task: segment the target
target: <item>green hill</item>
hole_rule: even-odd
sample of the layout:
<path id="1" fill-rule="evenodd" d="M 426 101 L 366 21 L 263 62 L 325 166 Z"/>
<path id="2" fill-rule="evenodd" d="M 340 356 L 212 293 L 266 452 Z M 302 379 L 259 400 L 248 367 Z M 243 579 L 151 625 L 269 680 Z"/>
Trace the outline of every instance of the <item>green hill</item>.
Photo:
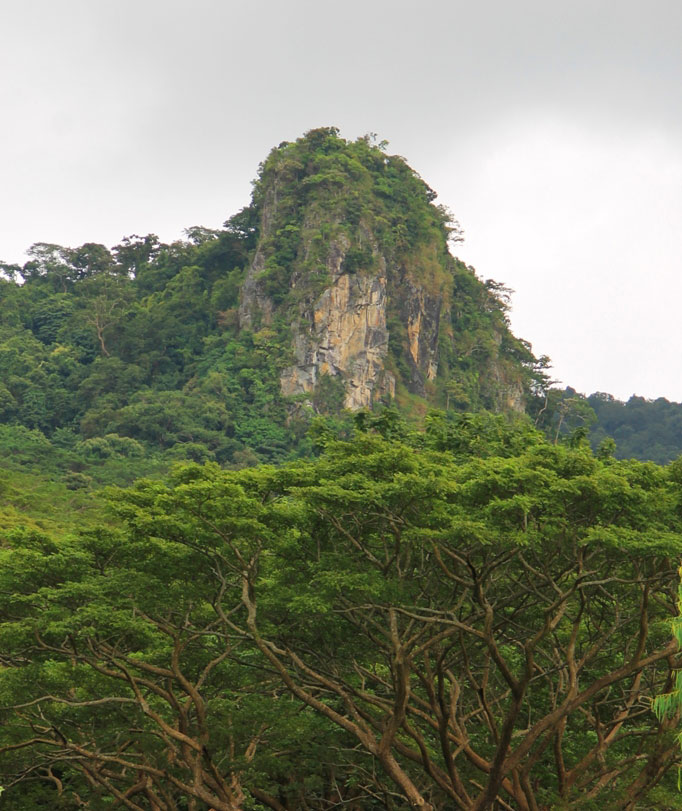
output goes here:
<path id="1" fill-rule="evenodd" d="M 222 230 L 188 227 L 185 240 L 163 245 L 154 235 L 128 237 L 111 250 L 91 242 L 76 248 L 34 244 L 24 267 L 6 265 L 0 284 L 0 421 L 14 430 L 0 435 L 10 461 L 28 464 L 34 442 L 44 443 L 42 468 L 68 477 L 71 486 L 122 480 L 185 459 L 238 467 L 263 461 L 278 462 L 311 452 L 306 433 L 314 415 L 338 417 L 347 409 L 396 404 L 410 420 L 421 421 L 428 407 L 520 413 L 543 375 L 528 347 L 508 330 L 504 287 L 481 279 L 447 250 L 458 229 L 449 212 L 434 204 L 435 194 L 400 157 L 389 155 L 367 138 L 348 143 L 332 128 L 312 131 L 298 141 L 278 146 L 260 167 L 251 205 L 228 220 Z"/>

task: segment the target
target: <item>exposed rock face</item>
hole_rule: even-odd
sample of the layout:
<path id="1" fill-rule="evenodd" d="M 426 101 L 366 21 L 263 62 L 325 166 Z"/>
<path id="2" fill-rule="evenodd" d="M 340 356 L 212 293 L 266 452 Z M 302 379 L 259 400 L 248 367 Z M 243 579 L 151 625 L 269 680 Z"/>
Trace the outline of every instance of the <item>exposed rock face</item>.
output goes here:
<path id="1" fill-rule="evenodd" d="M 507 395 L 502 404 L 501 411 L 510 411 L 518 413 L 524 413 L 526 408 L 524 393 L 522 387 L 517 382 L 508 388 Z"/>
<path id="2" fill-rule="evenodd" d="M 530 350 L 509 333 L 503 305 L 491 287 L 448 253 L 446 220 L 443 211 L 431 203 L 435 195 L 400 158 L 387 156 L 361 139 L 353 144 L 340 140 L 335 130 L 314 130 L 292 144 L 281 144 L 263 165 L 253 204 L 260 217 L 255 250 L 241 290 L 239 321 L 241 329 L 272 328 L 287 356 L 280 368 L 280 388 L 286 397 L 307 396 L 313 406 L 325 410 L 331 401 L 354 411 L 398 395 L 398 402 L 413 404 L 411 393 L 447 410 L 453 389 L 464 407 L 511 411 L 524 411 L 525 364 L 533 360 Z"/>
<path id="3" fill-rule="evenodd" d="M 525 398 L 523 388 L 517 376 L 504 368 L 503 364 L 498 361 L 489 364 L 489 379 L 488 386 L 491 391 L 491 398 L 495 407 L 494 411 L 525 413 Z"/>
<path id="4" fill-rule="evenodd" d="M 425 382 L 436 380 L 438 368 L 438 342 L 440 318 L 444 297 L 430 294 L 422 287 L 415 283 L 403 272 L 396 291 L 400 305 L 401 319 L 406 326 L 408 349 L 407 357 L 411 375 L 409 383 L 410 389 L 421 395 L 425 395 Z"/>
<path id="5" fill-rule="evenodd" d="M 354 246 L 345 234 L 339 233 L 327 242 L 325 260 L 310 271 L 311 244 L 304 239 L 289 279 L 289 291 L 300 294 L 297 306 L 289 312 L 293 362 L 282 370 L 279 379 L 284 396 L 313 395 L 323 375 L 341 380 L 345 392 L 344 407 L 351 410 L 369 407 L 383 398 L 393 398 L 396 390 L 396 376 L 386 367 L 389 360 L 389 338 L 388 313 L 391 305 L 403 333 L 403 380 L 410 392 L 428 397 L 428 385 L 437 379 L 441 320 L 450 316 L 447 298 L 417 282 L 413 270 L 403 265 L 390 267 L 369 230 L 362 226 L 360 240 L 371 256 L 371 269 L 357 268 L 349 273 L 344 266 L 347 257 Z M 275 188 L 269 190 L 262 214 L 261 237 L 242 288 L 239 315 L 241 328 L 255 329 L 272 324 L 277 308 L 266 292 L 263 280 L 267 265 L 267 246 L 276 212 L 277 196 Z M 492 357 L 484 366 L 480 393 L 495 411 L 524 412 L 524 392 L 517 370 L 499 357 Z M 312 234 L 319 227 L 318 216 L 311 212 L 304 223 L 303 232 Z M 310 286 L 311 276 L 328 281 L 321 293 L 319 286 Z M 493 343 L 500 348 L 501 335 L 493 333 Z"/>
<path id="6" fill-rule="evenodd" d="M 265 259 L 264 246 L 271 237 L 278 204 L 278 185 L 275 181 L 267 191 L 265 203 L 262 210 L 261 219 L 260 237 L 253 260 L 242 286 L 239 313 L 239 321 L 240 329 L 252 328 L 254 316 L 259 314 L 264 324 L 271 323 L 273 312 L 273 304 L 270 298 L 265 294 L 259 281 L 259 277 L 265 269 Z"/>
<path id="7" fill-rule="evenodd" d="M 370 406 L 383 396 L 393 397 L 395 390 L 395 377 L 384 368 L 388 349 L 388 332 L 386 322 L 387 284 L 385 262 L 382 256 L 375 256 L 377 272 L 343 272 L 343 262 L 350 246 L 349 239 L 341 237 L 330 242 L 325 271 L 332 282 L 318 297 L 301 301 L 298 314 L 291 325 L 293 345 L 294 363 L 283 370 L 280 378 L 283 395 L 312 394 L 322 375 L 340 376 L 345 390 L 344 407 L 353 410 Z M 272 320 L 273 305 L 262 292 L 258 277 L 264 266 L 263 252 L 258 249 L 242 289 L 240 320 L 241 327 L 252 327 L 257 311 L 265 324 Z M 300 272 L 294 272 L 291 283 L 293 288 L 306 282 Z"/>
<path id="8" fill-rule="evenodd" d="M 312 393 L 321 375 L 341 375 L 346 392 L 345 407 L 352 410 L 369 406 L 383 395 L 394 396 L 396 380 L 383 368 L 388 348 L 388 332 L 386 326 L 386 277 L 341 273 L 304 315 L 294 331 L 295 364 L 283 370 L 280 380 L 284 395 Z"/>
<path id="9" fill-rule="evenodd" d="M 254 317 L 257 312 L 264 324 L 270 324 L 272 320 L 273 308 L 272 302 L 263 292 L 257 280 L 258 274 L 264 270 L 264 261 L 262 252 L 257 251 L 254 258 L 250 271 L 245 278 L 241 292 L 241 299 L 239 311 L 239 324 L 241 329 L 250 328 L 254 325 Z"/>

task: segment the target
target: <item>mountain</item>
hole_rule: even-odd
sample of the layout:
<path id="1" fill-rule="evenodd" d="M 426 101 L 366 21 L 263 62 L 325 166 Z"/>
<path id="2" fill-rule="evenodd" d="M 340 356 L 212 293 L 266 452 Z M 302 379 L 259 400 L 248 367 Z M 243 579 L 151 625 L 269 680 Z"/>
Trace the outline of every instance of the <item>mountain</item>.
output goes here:
<path id="1" fill-rule="evenodd" d="M 346 411 L 394 405 L 412 422 L 420 422 L 430 407 L 455 412 L 484 409 L 513 415 L 523 412 L 544 377 L 528 345 L 511 334 L 506 318 L 507 290 L 493 281 L 484 281 L 449 252 L 460 233 L 448 210 L 433 203 L 436 195 L 400 156 L 392 156 L 368 137 L 349 142 L 327 127 L 275 148 L 260 167 L 251 204 L 226 222 L 223 229 L 188 228 L 185 240 L 163 245 L 155 235 L 127 237 L 111 250 L 93 242 L 74 248 L 42 243 L 32 246 L 24 267 L 4 264 L 0 286 L 0 450 L 17 465 L 47 471 L 76 489 L 165 469 L 173 460 L 189 459 L 239 467 L 263 461 L 278 462 L 312 452 L 308 429 L 316 414 L 340 420 Z"/>
<path id="2" fill-rule="evenodd" d="M 0 451 L 15 468 L 40 470 L 76 490 L 164 471 L 172 461 L 187 459 L 237 467 L 310 455 L 313 449 L 309 428 L 316 416 L 348 425 L 348 412 L 394 406 L 411 423 L 420 425 L 429 409 L 440 409 L 455 419 L 461 412 L 486 410 L 514 417 L 525 413 L 555 441 L 590 429 L 593 445 L 615 436 L 618 455 L 667 462 L 682 450 L 677 405 L 634 401 L 625 409 L 607 395 L 584 396 L 547 387 L 546 358 L 535 359 L 528 344 L 511 334 L 506 315 L 509 291 L 496 281 L 484 280 L 453 255 L 461 231 L 450 212 L 435 203 L 436 195 L 406 162 L 369 137 L 347 142 L 332 128 L 322 128 L 274 149 L 259 168 L 250 205 L 226 221 L 223 229 L 187 228 L 186 239 L 163 245 L 154 234 L 127 237 L 112 249 L 92 242 L 75 248 L 43 243 L 32 246 L 24 266 L 0 264 Z"/>
<path id="3" fill-rule="evenodd" d="M 451 398 L 463 405 L 500 411 L 523 411 L 535 362 L 528 346 L 511 335 L 505 316 L 504 288 L 478 279 L 473 271 L 451 256 L 447 242 L 458 235 L 458 226 L 446 209 L 433 203 L 436 195 L 400 157 L 387 155 L 367 138 L 347 143 L 334 128 L 314 130 L 295 142 L 279 145 L 263 164 L 253 197 L 259 223 L 256 249 L 245 278 L 240 298 L 239 321 L 240 329 L 273 329 L 292 354 L 280 374 L 281 389 L 287 397 L 307 397 L 314 407 L 319 390 L 337 385 L 345 407 L 354 410 L 394 399 L 404 403 L 410 394 L 447 408 Z"/>

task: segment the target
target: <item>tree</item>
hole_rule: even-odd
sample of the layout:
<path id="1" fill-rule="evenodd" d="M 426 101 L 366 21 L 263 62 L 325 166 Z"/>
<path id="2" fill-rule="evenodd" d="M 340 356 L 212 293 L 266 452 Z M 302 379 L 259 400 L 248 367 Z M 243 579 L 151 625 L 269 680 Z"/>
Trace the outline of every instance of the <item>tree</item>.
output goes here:
<path id="1" fill-rule="evenodd" d="M 167 484 L 148 481 L 114 495 L 114 507 L 127 528 L 122 535 L 98 532 L 58 547 L 33 535 L 16 536 L 2 553 L 0 689 L 5 707 L 15 706 L 0 749 L 0 774 L 13 797 L 31 777 L 56 775 L 72 794 L 87 791 L 95 810 L 114 796 L 127 808 L 244 808 L 245 798 L 278 811 L 305 806 L 321 811 L 338 801 L 364 808 L 587 808 L 592 801 L 605 808 L 630 809 L 670 790 L 669 774 L 682 759 L 672 731 L 677 718 L 657 720 L 646 702 L 672 687 L 681 660 L 664 622 L 675 614 L 676 572 L 672 562 L 681 552 L 675 484 L 655 465 L 596 460 L 588 450 L 532 441 L 512 456 L 461 457 L 428 448 L 429 438 L 415 438 L 411 447 L 367 431 L 350 443 L 328 443 L 321 459 L 284 467 L 223 471 L 216 466 L 179 468 Z M 281 753 L 287 771 L 276 768 Z"/>
<path id="2" fill-rule="evenodd" d="M 71 263 L 70 249 L 52 243 L 36 243 L 29 248 L 27 253 L 31 259 L 22 267 L 21 274 L 27 281 L 45 280 L 57 291 L 64 293 L 68 290 L 74 280 L 76 273 Z"/>
<path id="3" fill-rule="evenodd" d="M 124 238 L 121 243 L 113 248 L 113 253 L 122 273 L 134 278 L 144 269 L 148 267 L 158 255 L 162 247 L 158 237 L 154 234 L 149 234 L 144 237 L 133 235 Z"/>
<path id="4" fill-rule="evenodd" d="M 106 345 L 105 338 L 110 330 L 118 324 L 122 317 L 124 304 L 123 299 L 111 294 L 107 291 L 98 296 L 91 301 L 85 316 L 86 323 L 94 329 L 99 346 L 103 356 L 110 357 L 110 352 Z"/>
<path id="5" fill-rule="evenodd" d="M 418 462 L 409 451 L 370 443 L 363 448 L 343 449 L 318 467 L 314 484 L 303 484 L 303 499 L 318 517 L 307 548 L 297 550 L 274 584 L 280 613 L 288 609 L 289 623 L 273 628 L 268 619 L 271 596 L 263 593 L 255 577 L 244 594 L 252 636 L 294 695 L 354 736 L 381 764 L 412 805 L 480 809 L 510 801 L 518 808 L 548 807 L 557 803 L 583 805 L 609 788 L 613 808 L 631 808 L 679 759 L 667 723 L 643 722 L 642 703 L 656 685 L 670 682 L 677 651 L 655 626 L 655 617 L 671 615 L 676 574 L 666 556 L 681 544 L 656 515 L 666 482 L 645 468 L 602 469 L 587 453 L 539 446 L 524 458 L 472 463 L 455 472 L 441 459 Z M 306 636 L 299 632 L 304 619 L 291 611 L 291 596 L 322 614 Z M 335 697 L 337 703 L 320 702 L 320 694 Z"/>

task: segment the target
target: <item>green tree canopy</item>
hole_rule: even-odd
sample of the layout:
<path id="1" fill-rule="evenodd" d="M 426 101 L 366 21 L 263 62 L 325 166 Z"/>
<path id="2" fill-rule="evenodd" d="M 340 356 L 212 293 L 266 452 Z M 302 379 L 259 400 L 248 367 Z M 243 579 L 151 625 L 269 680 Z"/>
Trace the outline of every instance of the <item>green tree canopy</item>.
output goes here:
<path id="1" fill-rule="evenodd" d="M 654 694 L 671 690 L 680 660 L 666 622 L 676 614 L 677 562 L 681 552 L 679 483 L 656 465 L 595 459 L 584 445 L 571 448 L 530 437 L 507 455 L 466 456 L 435 448 L 428 435 L 405 444 L 367 430 L 350 442 L 329 442 L 318 461 L 226 472 L 214 465 L 179 467 L 167 482 L 142 481 L 111 498 L 122 529 L 91 532 L 57 544 L 35 532 L 11 533 L 2 552 L 0 692 L 5 710 L 0 775 L 19 810 L 33 778 L 49 779 L 62 799 L 88 795 L 91 809 L 107 808 L 114 799 L 127 808 L 146 809 L 326 808 L 338 802 L 365 808 L 589 808 L 591 803 L 607 808 L 669 807 L 676 766 L 682 759 L 673 731 L 677 716 L 659 721 L 648 706 Z"/>

